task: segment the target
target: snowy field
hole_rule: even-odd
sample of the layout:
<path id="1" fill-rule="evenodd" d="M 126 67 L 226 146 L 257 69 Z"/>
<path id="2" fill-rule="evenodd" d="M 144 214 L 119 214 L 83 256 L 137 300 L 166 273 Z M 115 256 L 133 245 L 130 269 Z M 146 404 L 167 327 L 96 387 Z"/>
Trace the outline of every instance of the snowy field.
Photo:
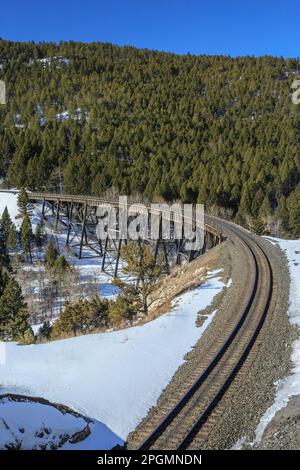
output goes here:
<path id="1" fill-rule="evenodd" d="M 290 375 L 277 383 L 277 387 L 275 401 L 271 407 L 264 414 L 256 430 L 255 439 L 253 445 L 260 442 L 264 431 L 274 416 L 276 412 L 286 406 L 291 396 L 296 395 L 300 395 L 300 340 L 298 339 L 293 346 L 292 359 L 294 366 Z M 300 246 L 300 240 L 285 240 L 270 238 L 269 240 L 273 243 L 278 243 L 280 247 L 284 252 L 288 259 L 289 268 L 291 280 L 289 304 L 289 309 L 288 313 L 291 324 L 296 325 L 300 327 Z"/>
<path id="2" fill-rule="evenodd" d="M 210 278 L 201 286 L 178 297 L 172 311 L 144 325 L 123 330 L 89 335 L 37 345 L 19 346 L 14 342 L 6 345 L 6 364 L 0 367 L 0 382 L 3 386 L 2 393 L 15 393 L 42 397 L 54 402 L 65 404 L 87 416 L 104 424 L 120 438 L 125 440 L 129 432 L 133 430 L 147 412 L 155 403 L 177 369 L 184 361 L 184 357 L 201 336 L 213 319 L 215 312 L 206 319 L 200 328 L 195 325 L 197 313 L 211 303 L 214 297 L 224 286 L 216 272 L 210 274 Z"/>

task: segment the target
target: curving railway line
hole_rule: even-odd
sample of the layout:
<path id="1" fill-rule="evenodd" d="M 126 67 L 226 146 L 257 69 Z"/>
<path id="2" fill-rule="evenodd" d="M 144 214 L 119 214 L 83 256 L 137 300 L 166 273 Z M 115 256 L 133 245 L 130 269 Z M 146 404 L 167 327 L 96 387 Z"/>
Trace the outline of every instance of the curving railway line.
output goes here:
<path id="1" fill-rule="evenodd" d="M 233 317 L 228 328 L 225 339 L 221 345 L 216 344 L 216 349 L 211 359 L 204 363 L 202 369 L 194 379 L 183 395 L 174 398 L 174 402 L 168 410 L 161 408 L 155 416 L 155 426 L 152 420 L 144 425 L 139 432 L 140 442 L 137 447 L 139 450 L 154 449 L 159 450 L 163 449 L 182 450 L 201 447 L 201 443 L 213 429 L 226 404 L 223 401 L 224 395 L 230 393 L 230 386 L 243 366 L 247 367 L 245 363 L 265 320 L 270 304 L 272 296 L 273 281 L 272 268 L 267 255 L 258 240 L 244 230 L 230 223 L 216 219 L 210 219 L 210 224 L 217 222 L 225 234 L 242 247 L 248 260 L 245 269 L 247 269 L 249 282 L 245 289 L 240 301 L 240 311 L 237 317 Z"/>

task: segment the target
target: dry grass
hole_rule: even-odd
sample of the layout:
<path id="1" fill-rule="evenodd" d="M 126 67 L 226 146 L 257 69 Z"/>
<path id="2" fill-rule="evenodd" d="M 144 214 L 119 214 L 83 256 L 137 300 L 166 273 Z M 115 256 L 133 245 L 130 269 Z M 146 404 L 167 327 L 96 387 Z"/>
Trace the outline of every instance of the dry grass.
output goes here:
<path id="1" fill-rule="evenodd" d="M 183 266 L 176 267 L 169 276 L 167 276 L 161 281 L 153 295 L 153 303 L 151 306 L 148 316 L 141 318 L 138 324 L 142 324 L 153 320 L 161 315 L 166 313 L 172 309 L 172 303 L 174 299 L 185 292 L 201 285 L 206 281 L 208 271 L 217 268 L 220 255 L 221 245 L 219 245 L 202 256 L 196 259 L 192 262 Z"/>

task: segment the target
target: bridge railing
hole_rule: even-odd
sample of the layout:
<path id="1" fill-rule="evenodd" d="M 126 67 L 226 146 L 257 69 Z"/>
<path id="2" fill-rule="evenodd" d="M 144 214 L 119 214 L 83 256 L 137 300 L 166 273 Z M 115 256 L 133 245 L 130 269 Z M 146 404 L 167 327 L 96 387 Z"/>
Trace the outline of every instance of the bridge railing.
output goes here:
<path id="1" fill-rule="evenodd" d="M 52 202 L 65 202 L 79 204 L 85 204 L 91 207 L 97 207 L 105 205 L 110 206 L 117 207 L 121 207 L 120 201 L 108 201 L 102 198 L 92 196 L 82 195 L 71 195 L 51 193 L 37 192 L 28 192 L 28 196 L 30 201 L 37 201 L 42 200 Z M 210 233 L 218 237 L 219 237 L 221 241 L 224 237 L 223 233 L 221 229 L 217 224 L 213 224 L 205 222 L 204 225 L 204 229 Z M 150 206 L 146 206 L 147 213 L 158 215 L 161 213 L 163 217 L 167 215 L 162 210 L 153 208 Z M 186 222 L 190 222 L 192 224 L 196 223 L 196 218 L 194 217 L 185 216 L 184 218 Z M 171 214 L 171 221 L 174 221 L 174 214 L 172 211 L 167 214 L 168 221 Z M 134 203 L 132 204 L 126 204 L 127 211 Z"/>

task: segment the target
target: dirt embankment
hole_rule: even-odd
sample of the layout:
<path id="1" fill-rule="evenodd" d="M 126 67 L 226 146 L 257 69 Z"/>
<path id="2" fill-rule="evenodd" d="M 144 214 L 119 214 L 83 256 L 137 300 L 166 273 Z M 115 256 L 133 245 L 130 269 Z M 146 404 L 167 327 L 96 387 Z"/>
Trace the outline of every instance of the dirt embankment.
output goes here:
<path id="1" fill-rule="evenodd" d="M 225 284 L 228 280 L 230 275 L 228 270 L 224 270 L 224 263 L 222 264 L 221 258 L 224 251 L 224 246 L 219 245 L 198 258 L 197 258 L 192 262 L 184 265 L 175 267 L 170 274 L 163 279 L 153 295 L 153 302 L 150 308 L 150 312 L 146 319 L 142 319 L 139 323 L 143 323 L 146 321 L 150 321 L 172 309 L 171 304 L 176 297 L 185 292 L 201 285 L 206 281 L 208 272 L 209 271 L 222 267 L 223 271 L 220 274 Z"/>

